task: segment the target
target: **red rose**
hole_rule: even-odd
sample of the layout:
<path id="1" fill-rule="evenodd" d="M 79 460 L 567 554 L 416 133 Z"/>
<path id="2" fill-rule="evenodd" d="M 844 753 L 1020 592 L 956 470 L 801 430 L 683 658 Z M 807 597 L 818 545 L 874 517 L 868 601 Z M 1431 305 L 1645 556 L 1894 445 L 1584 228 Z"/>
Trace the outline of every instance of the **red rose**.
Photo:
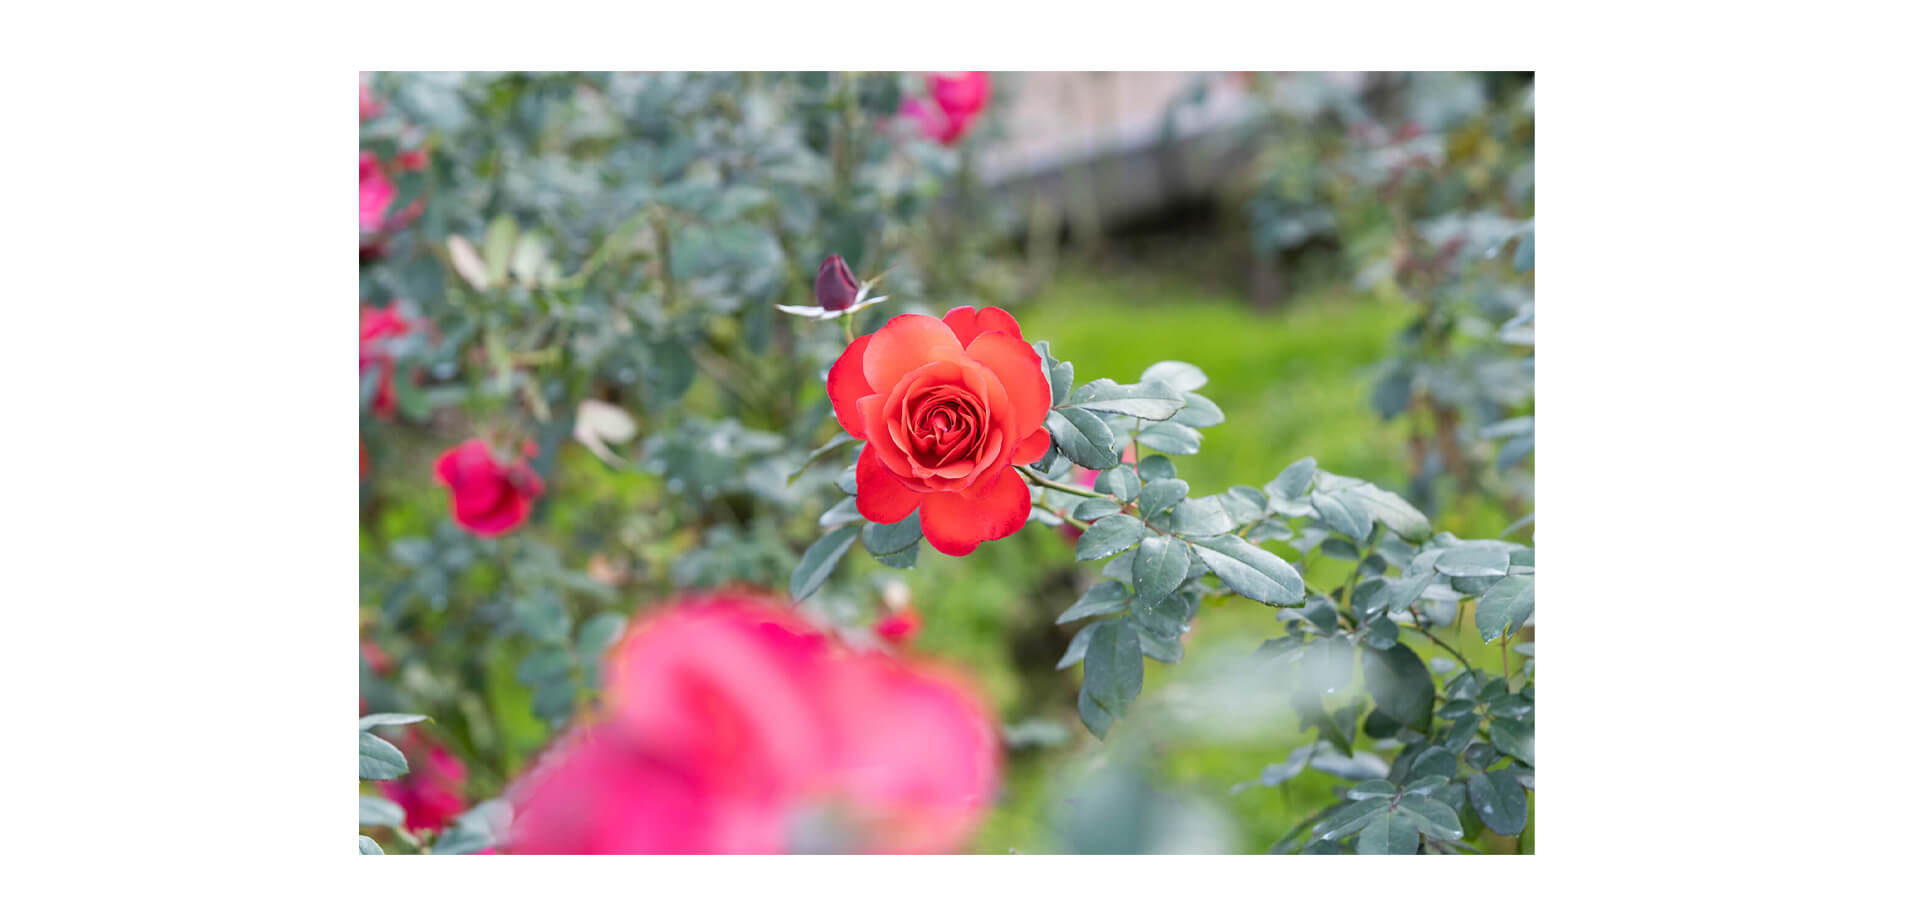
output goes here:
<path id="1" fill-rule="evenodd" d="M 1038 353 L 1024 340 L 1017 322 L 1002 309 L 962 306 L 949 311 L 942 321 L 919 315 L 896 316 L 877 332 L 854 340 L 830 370 L 826 386 L 838 421 L 851 436 L 866 442 L 856 466 L 858 510 L 870 521 L 893 524 L 919 509 L 922 531 L 935 549 L 949 555 L 967 555 L 981 542 L 1006 537 L 1024 525 L 1032 505 L 1028 487 L 1012 466 L 1037 461 L 1051 444 L 1043 425 L 1052 398 Z"/>
<path id="2" fill-rule="evenodd" d="M 467 808 L 464 793 L 467 771 L 460 759 L 446 748 L 409 729 L 399 745 L 408 762 L 409 772 L 398 779 L 379 782 L 380 790 L 389 800 L 403 808 L 406 826 L 409 831 L 438 830 L 460 815 Z"/>
<path id="3" fill-rule="evenodd" d="M 533 500 L 542 493 L 543 483 L 522 458 L 507 464 L 499 463 L 487 441 L 473 438 L 447 451 L 436 462 L 435 476 L 450 489 L 453 514 L 458 523 L 475 534 L 488 537 L 500 535 L 520 524 L 529 513 Z M 533 456 L 537 448 L 529 441 L 522 447 L 525 457 Z"/>
<path id="4" fill-rule="evenodd" d="M 921 627 L 921 618 L 917 611 L 911 608 L 906 608 L 887 615 L 878 621 L 875 627 L 876 634 L 891 645 L 902 646 L 909 644 L 918 633 Z"/>
<path id="5" fill-rule="evenodd" d="M 768 602 L 739 596 L 688 599 L 642 621 L 608 653 L 602 711 L 595 720 L 572 729 L 508 790 L 514 817 L 506 848 L 517 853 L 770 853 L 796 850 L 888 853 L 949 851 L 963 845 L 992 801 L 999 774 L 998 737 L 988 710 L 965 682 L 928 666 L 847 647 Z"/>
<path id="6" fill-rule="evenodd" d="M 927 84 L 934 105 L 930 106 L 915 98 L 908 98 L 902 104 L 900 115 L 920 123 L 923 134 L 941 144 L 951 146 L 963 136 L 984 109 L 990 95 L 991 81 L 986 71 L 929 74 Z"/>
<path id="7" fill-rule="evenodd" d="M 360 340 L 359 371 L 363 375 L 370 366 L 378 367 L 379 381 L 372 408 L 376 416 L 390 419 L 396 406 L 394 391 L 394 360 L 391 341 L 405 336 L 412 330 L 412 326 L 402 314 L 397 303 L 392 303 L 382 311 L 362 304 L 360 320 Z"/>

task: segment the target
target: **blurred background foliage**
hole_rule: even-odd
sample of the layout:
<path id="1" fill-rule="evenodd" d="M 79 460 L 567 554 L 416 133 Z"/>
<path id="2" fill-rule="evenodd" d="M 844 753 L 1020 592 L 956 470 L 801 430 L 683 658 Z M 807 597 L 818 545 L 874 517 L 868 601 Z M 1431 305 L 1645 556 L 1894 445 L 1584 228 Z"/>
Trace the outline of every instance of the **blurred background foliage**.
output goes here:
<path id="1" fill-rule="evenodd" d="M 783 595 L 800 553 L 817 537 L 846 453 L 808 458 L 837 431 L 821 382 L 849 330 L 775 311 L 773 303 L 808 304 L 820 261 L 836 252 L 890 300 L 853 317 L 852 333 L 870 332 L 895 314 L 993 302 L 1090 378 L 1129 380 L 1160 359 L 1199 365 L 1226 419 L 1180 467 L 1198 494 L 1267 480 L 1298 456 L 1402 492 L 1429 514 L 1436 530 L 1532 541 L 1532 86 L 1530 74 L 1188 74 L 1179 96 L 1130 114 L 1174 123 L 1180 109 L 1231 96 L 1222 164 L 1201 186 L 1126 221 L 1064 220 L 1072 203 L 1009 193 L 993 156 L 1012 147 L 1025 75 L 997 74 L 980 121 L 949 144 L 900 115 L 904 101 L 928 94 L 925 75 L 881 73 L 380 74 L 362 76 L 362 308 L 398 307 L 408 331 L 361 347 L 361 710 L 428 713 L 431 737 L 466 763 L 465 798 L 493 797 L 593 695 L 599 654 L 635 614 L 681 590 L 741 586 Z M 1076 720 L 1073 672 L 1054 669 L 1071 635 L 1052 621 L 1095 577 L 1059 529 L 1037 524 L 960 559 L 925 551 L 904 571 L 854 552 L 806 607 L 859 643 L 902 600 L 922 615 L 911 651 L 960 663 L 975 674 L 1006 725 L 1005 793 L 976 840 L 977 852 L 1263 851 L 1327 800 L 1339 777 L 1311 769 L 1276 787 L 1250 782 L 1309 738 L 1289 710 L 1212 689 L 1233 660 L 1278 632 L 1271 609 L 1237 598 L 1197 619 L 1182 665 L 1150 663 L 1135 729 L 1097 741 Z M 474 436 L 505 445 L 532 439 L 545 490 L 523 527 L 483 540 L 454 525 L 432 465 L 442 450 Z M 369 223 L 367 151 L 393 191 Z M 1059 170 L 1081 189 L 1101 193 L 1099 176 L 1067 156 Z M 1530 832 L 1480 842 L 1496 851 L 1531 851 Z M 1480 666 L 1499 667 L 1499 648 L 1460 643 Z"/>

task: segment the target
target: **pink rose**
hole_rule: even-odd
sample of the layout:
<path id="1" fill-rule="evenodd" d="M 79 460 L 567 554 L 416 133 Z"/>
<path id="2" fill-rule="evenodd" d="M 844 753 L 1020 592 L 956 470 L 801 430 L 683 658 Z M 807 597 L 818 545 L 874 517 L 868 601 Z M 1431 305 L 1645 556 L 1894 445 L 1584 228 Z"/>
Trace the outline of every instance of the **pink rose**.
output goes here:
<path id="1" fill-rule="evenodd" d="M 528 516 L 534 500 L 543 492 L 543 482 L 524 459 L 533 457 L 537 449 L 530 440 L 522 444 L 522 457 L 500 458 L 486 441 L 476 438 L 459 444 L 442 454 L 435 465 L 435 477 L 449 489 L 453 514 L 457 523 L 474 534 L 484 537 L 494 537 L 514 529 Z"/>
<path id="2" fill-rule="evenodd" d="M 409 730 L 398 745 L 407 759 L 410 771 L 399 778 L 378 783 L 383 794 L 405 811 L 405 827 L 410 831 L 439 830 L 464 811 L 467 804 L 464 793 L 467 774 L 466 767 L 452 752 L 415 731 Z"/>
<path id="3" fill-rule="evenodd" d="M 932 105 L 910 97 L 901 104 L 900 116 L 920 123 L 923 135 L 949 147 L 958 142 L 984 110 L 991 93 L 990 75 L 983 71 L 929 74 L 928 87 Z"/>
<path id="4" fill-rule="evenodd" d="M 515 813 L 508 850 L 523 853 L 774 853 L 803 848 L 882 852 L 931 852 L 957 849 L 972 834 L 998 783 L 997 733 L 983 705 L 962 683 L 923 664 L 906 664 L 883 653 L 849 649 L 766 600 L 724 596 L 684 600 L 644 620 L 610 651 L 601 714 L 568 734 L 508 791 Z"/>

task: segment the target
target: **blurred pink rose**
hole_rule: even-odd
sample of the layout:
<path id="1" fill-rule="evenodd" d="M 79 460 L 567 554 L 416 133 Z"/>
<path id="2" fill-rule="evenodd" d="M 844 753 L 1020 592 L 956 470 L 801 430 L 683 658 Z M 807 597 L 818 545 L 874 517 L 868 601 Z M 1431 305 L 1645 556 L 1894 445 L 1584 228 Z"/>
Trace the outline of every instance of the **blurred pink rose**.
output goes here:
<path id="1" fill-rule="evenodd" d="M 374 232 L 382 228 L 387 210 L 391 207 L 395 194 L 395 188 L 382 169 L 377 156 L 369 151 L 361 151 L 359 165 L 359 227 L 362 232 Z"/>
<path id="2" fill-rule="evenodd" d="M 999 764 L 995 730 L 981 701 L 960 681 L 928 666 L 846 648 L 769 601 L 736 596 L 688 599 L 644 620 L 609 653 L 603 710 L 597 719 L 571 732 L 509 791 L 515 817 L 508 849 L 523 853 L 775 853 L 801 848 L 881 852 L 950 852 L 967 841 L 997 787 Z"/>
<path id="3" fill-rule="evenodd" d="M 363 304 L 360 313 L 360 334 L 359 373 L 364 375 L 369 367 L 378 367 L 379 381 L 372 407 L 374 414 L 381 418 L 391 418 L 397 405 L 394 388 L 395 359 L 392 352 L 392 340 L 404 337 L 412 330 L 412 326 L 402 313 L 396 301 L 384 309 L 376 309 Z"/>
<path id="4" fill-rule="evenodd" d="M 952 146 L 965 134 L 984 109 L 991 93 L 991 78 L 984 70 L 952 73 L 937 73 L 928 75 L 928 89 L 932 105 L 915 98 L 908 98 L 901 106 L 900 115 L 919 123 L 924 135 L 944 145 Z"/>
<path id="5" fill-rule="evenodd" d="M 382 794 L 405 810 L 405 827 L 410 831 L 439 830 L 463 812 L 467 804 L 464 795 L 467 772 L 464 764 L 451 752 L 418 732 L 409 730 L 398 745 L 407 758 L 410 772 L 397 779 L 379 782 Z"/>

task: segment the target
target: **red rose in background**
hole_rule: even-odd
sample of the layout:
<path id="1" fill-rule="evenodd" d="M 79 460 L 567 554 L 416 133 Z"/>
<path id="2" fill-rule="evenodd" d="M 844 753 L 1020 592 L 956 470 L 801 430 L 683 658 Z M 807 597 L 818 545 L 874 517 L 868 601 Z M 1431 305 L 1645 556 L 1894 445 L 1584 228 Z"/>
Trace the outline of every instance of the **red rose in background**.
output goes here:
<path id="1" fill-rule="evenodd" d="M 378 368 L 379 381 L 372 407 L 377 417 L 391 418 L 396 406 L 393 381 L 395 362 L 392 352 L 392 341 L 403 337 L 412 331 L 412 326 L 400 311 L 396 301 L 384 309 L 376 309 L 362 304 L 360 318 L 360 339 L 359 370 L 363 376 L 370 366 Z"/>
<path id="2" fill-rule="evenodd" d="M 885 615 L 875 626 L 875 632 L 885 641 L 896 646 L 906 646 L 917 635 L 921 627 L 921 619 L 919 613 L 910 607 Z"/>
<path id="3" fill-rule="evenodd" d="M 851 437 L 866 441 L 856 466 L 858 509 L 870 521 L 893 524 L 919 509 L 922 531 L 935 550 L 957 556 L 969 554 L 980 542 L 1009 536 L 1023 525 L 1032 506 L 1028 487 L 1012 466 L 1038 460 L 1052 443 L 1043 426 L 1051 394 L 1037 352 L 1024 340 L 1017 322 L 1002 309 L 962 306 L 949 311 L 942 321 L 919 315 L 896 316 L 877 332 L 854 340 L 830 370 L 826 386 L 838 420 Z"/>
<path id="4" fill-rule="evenodd" d="M 410 771 L 400 778 L 379 782 L 382 794 L 405 810 L 405 828 L 410 831 L 438 830 L 460 815 L 467 808 L 464 793 L 467 772 L 463 763 L 450 751 L 410 729 L 398 745 L 407 759 Z"/>
<path id="5" fill-rule="evenodd" d="M 948 74 L 931 74 L 928 78 L 928 88 L 933 102 L 931 106 L 911 97 L 902 103 L 901 115 L 919 122 L 924 135 L 942 144 L 951 146 L 963 136 L 984 109 L 991 93 L 991 82 L 987 71 L 973 71 Z"/>
<path id="6" fill-rule="evenodd" d="M 369 151 L 361 151 L 359 163 L 359 227 L 362 232 L 373 232 L 382 229 L 386 213 L 395 197 L 395 188 L 380 165 L 377 155 Z"/>
<path id="7" fill-rule="evenodd" d="M 450 449 L 440 456 L 435 466 L 435 476 L 450 490 L 453 515 L 459 524 L 479 536 L 493 537 L 511 530 L 526 518 L 536 497 L 543 492 L 543 484 L 524 459 L 517 458 L 506 464 L 499 462 L 487 441 L 472 439 Z M 529 441 L 523 445 L 523 453 L 528 459 L 535 454 L 536 447 Z"/>
<path id="8" fill-rule="evenodd" d="M 926 852 L 956 849 L 971 834 L 998 781 L 998 755 L 993 724 L 976 695 L 925 665 L 907 665 L 885 654 L 848 649 L 769 602 L 736 597 L 690 599 L 642 622 L 608 656 L 604 711 L 598 720 L 569 733 L 508 791 L 515 816 L 507 848 L 520 853 L 772 853 L 804 848 L 876 852 Z"/>
<path id="9" fill-rule="evenodd" d="M 370 151 L 361 151 L 359 163 L 359 228 L 362 233 L 375 233 L 403 225 L 421 213 L 425 202 L 416 200 L 401 213 L 389 219 L 387 215 L 397 195 L 397 191 L 377 155 Z M 403 171 L 417 171 L 425 168 L 428 162 L 425 150 L 400 152 L 394 164 Z"/>

